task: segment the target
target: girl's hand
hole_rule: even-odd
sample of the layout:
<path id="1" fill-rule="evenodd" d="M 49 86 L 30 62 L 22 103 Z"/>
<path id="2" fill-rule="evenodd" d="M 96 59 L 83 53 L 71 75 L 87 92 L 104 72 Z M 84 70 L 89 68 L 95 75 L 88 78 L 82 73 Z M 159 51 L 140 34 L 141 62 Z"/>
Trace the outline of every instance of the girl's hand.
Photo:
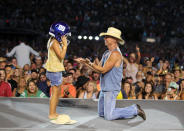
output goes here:
<path id="1" fill-rule="evenodd" d="M 67 47 L 67 37 L 65 35 L 61 37 L 62 41 L 63 47 Z"/>

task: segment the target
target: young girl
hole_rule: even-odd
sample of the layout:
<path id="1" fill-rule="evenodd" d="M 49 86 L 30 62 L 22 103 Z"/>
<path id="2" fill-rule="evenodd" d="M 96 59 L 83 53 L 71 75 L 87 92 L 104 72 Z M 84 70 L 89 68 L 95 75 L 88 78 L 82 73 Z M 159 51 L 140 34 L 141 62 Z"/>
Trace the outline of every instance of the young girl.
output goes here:
<path id="1" fill-rule="evenodd" d="M 50 100 L 50 105 L 49 118 L 51 119 L 55 119 L 59 116 L 58 115 L 56 112 L 56 108 L 59 98 L 60 93 L 61 91 L 60 86 L 62 82 L 62 71 L 66 70 L 64 68 L 63 61 L 65 57 L 67 49 L 67 36 L 70 35 L 70 28 L 66 23 L 62 22 L 58 22 L 51 25 L 49 33 L 51 36 L 47 43 L 48 53 L 48 57 L 47 61 L 45 65 L 46 70 L 47 70 L 46 74 L 47 78 L 51 81 L 52 92 Z"/>

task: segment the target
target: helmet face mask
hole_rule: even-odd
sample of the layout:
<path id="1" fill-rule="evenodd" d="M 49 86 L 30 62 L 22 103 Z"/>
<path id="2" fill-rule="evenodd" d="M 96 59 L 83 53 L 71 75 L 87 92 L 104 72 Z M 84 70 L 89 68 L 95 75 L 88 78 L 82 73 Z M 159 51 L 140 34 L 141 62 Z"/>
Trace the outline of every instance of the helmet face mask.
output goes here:
<path id="1" fill-rule="evenodd" d="M 62 22 L 57 22 L 53 24 L 52 24 L 49 31 L 49 35 L 53 36 L 53 37 L 59 42 L 63 41 L 61 39 L 61 37 L 65 35 L 66 37 L 71 36 L 70 28 L 66 23 Z"/>

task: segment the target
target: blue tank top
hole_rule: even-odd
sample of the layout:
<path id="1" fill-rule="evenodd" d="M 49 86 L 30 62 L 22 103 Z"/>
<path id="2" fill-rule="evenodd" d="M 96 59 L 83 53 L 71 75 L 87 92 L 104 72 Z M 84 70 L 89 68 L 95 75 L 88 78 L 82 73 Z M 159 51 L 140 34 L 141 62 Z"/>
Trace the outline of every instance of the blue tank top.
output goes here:
<path id="1" fill-rule="evenodd" d="M 102 91 L 120 91 L 121 87 L 121 83 L 123 76 L 123 60 L 120 66 L 121 67 L 114 67 L 109 71 L 104 74 L 101 74 L 100 79 L 100 86 Z M 106 50 L 104 54 L 103 54 L 101 62 L 102 62 L 102 68 L 105 64 L 105 63 L 108 59 L 111 54 L 112 51 L 109 51 L 108 49 L 107 52 Z M 120 52 L 121 56 L 122 54 L 119 48 L 118 48 L 114 50 L 113 51 L 115 51 L 116 50 Z"/>

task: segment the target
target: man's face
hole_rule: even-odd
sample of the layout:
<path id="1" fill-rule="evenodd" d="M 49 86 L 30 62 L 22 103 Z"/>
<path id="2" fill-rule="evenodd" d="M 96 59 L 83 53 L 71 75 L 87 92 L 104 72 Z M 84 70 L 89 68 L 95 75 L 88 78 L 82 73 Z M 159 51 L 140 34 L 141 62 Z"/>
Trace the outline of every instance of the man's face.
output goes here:
<path id="1" fill-rule="evenodd" d="M 41 65 L 42 64 L 42 60 L 37 58 L 35 61 L 36 63 L 36 65 Z"/>
<path id="2" fill-rule="evenodd" d="M 117 43 L 117 40 L 114 38 L 110 36 L 106 36 L 104 37 L 105 43 L 105 45 L 108 46 L 112 44 L 113 43 Z"/>
<path id="3" fill-rule="evenodd" d="M 4 81 L 5 79 L 5 71 L 1 70 L 0 71 L 0 81 Z"/>
<path id="4" fill-rule="evenodd" d="M 32 72 L 31 75 L 31 76 L 33 79 L 37 79 L 38 75 L 36 72 Z"/>
<path id="5" fill-rule="evenodd" d="M 73 76 L 71 75 L 70 74 L 67 78 L 67 83 L 72 84 L 73 82 Z"/>
<path id="6" fill-rule="evenodd" d="M 41 75 L 40 77 L 40 81 L 44 82 L 45 80 L 46 82 L 46 76 L 45 75 Z"/>
<path id="7" fill-rule="evenodd" d="M 96 81 L 99 80 L 99 74 L 97 73 L 93 73 L 93 77 L 92 75 L 93 79 L 94 80 Z"/>

